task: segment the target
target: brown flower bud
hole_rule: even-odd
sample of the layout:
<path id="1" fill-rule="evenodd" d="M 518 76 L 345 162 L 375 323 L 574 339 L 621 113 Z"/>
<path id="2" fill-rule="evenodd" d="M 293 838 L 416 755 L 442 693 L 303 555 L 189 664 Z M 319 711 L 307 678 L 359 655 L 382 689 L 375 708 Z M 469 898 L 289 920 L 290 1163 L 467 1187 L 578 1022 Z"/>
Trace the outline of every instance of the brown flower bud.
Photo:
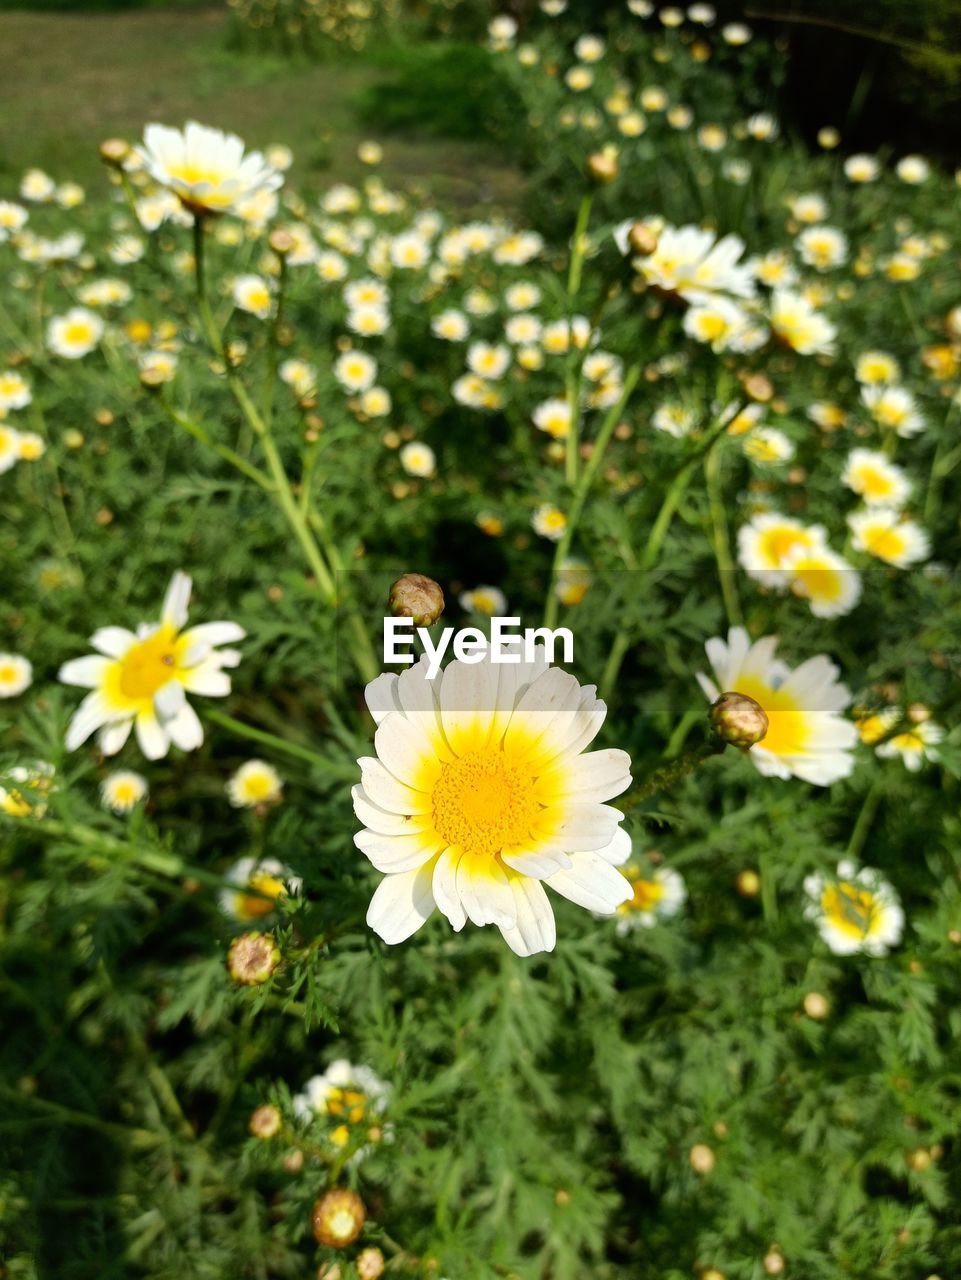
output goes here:
<path id="1" fill-rule="evenodd" d="M 267 981 L 275 970 L 280 960 L 280 952 L 271 935 L 258 932 L 247 932 L 234 939 L 228 951 L 227 966 L 230 976 L 238 983 L 245 985 L 256 985 Z"/>
<path id="2" fill-rule="evenodd" d="M 616 151 L 606 149 L 589 155 L 586 164 L 588 176 L 599 185 L 605 185 L 615 180 L 619 172 L 618 159 Z"/>
<path id="3" fill-rule="evenodd" d="M 811 1019 L 821 1020 L 827 1017 L 830 1010 L 830 1004 L 826 997 L 818 992 L 810 992 L 805 995 L 803 1002 L 804 1011 Z"/>
<path id="4" fill-rule="evenodd" d="M 283 257 L 293 251 L 296 243 L 292 234 L 284 228 L 278 227 L 272 230 L 268 237 L 269 247 L 279 256 Z"/>
<path id="5" fill-rule="evenodd" d="M 107 138 L 99 144 L 99 152 L 101 160 L 110 167 L 121 168 L 130 153 L 131 147 L 125 140 L 118 138 Z"/>
<path id="6" fill-rule="evenodd" d="M 711 726 L 715 734 L 728 745 L 746 749 L 763 740 L 769 728 L 768 717 L 759 703 L 749 696 L 733 691 L 723 693 L 711 706 L 709 716 Z"/>
<path id="7" fill-rule="evenodd" d="M 658 244 L 658 237 L 651 229 L 640 222 L 636 222 L 631 226 L 628 236 L 628 242 L 633 253 L 642 256 L 649 256 L 656 251 Z"/>
<path id="8" fill-rule="evenodd" d="M 424 575 L 415 573 L 407 573 L 392 584 L 389 594 L 389 606 L 394 617 L 410 617 L 417 626 L 429 626 L 438 620 L 444 611 L 445 603 L 442 589 L 434 580 Z"/>
<path id="9" fill-rule="evenodd" d="M 757 402 L 766 403 L 770 401 L 774 395 L 774 388 L 773 384 L 766 374 L 757 372 L 746 375 L 742 379 L 742 386 L 749 397 Z"/>
<path id="10" fill-rule="evenodd" d="M 312 1212 L 312 1229 L 318 1243 L 336 1248 L 344 1248 L 354 1242 L 361 1232 L 366 1216 L 364 1203 L 354 1191 L 340 1188 L 328 1191 L 315 1202 Z"/>
<path id="11" fill-rule="evenodd" d="M 356 1260 L 355 1265 L 360 1280 L 379 1280 L 383 1273 L 385 1268 L 384 1256 L 380 1249 L 375 1247 L 368 1247 L 361 1251 Z"/>
<path id="12" fill-rule="evenodd" d="M 292 1175 L 300 1173 L 304 1165 L 304 1154 L 302 1150 L 298 1148 L 289 1151 L 283 1160 L 282 1164 L 285 1172 Z"/>
<path id="13" fill-rule="evenodd" d="M 775 1246 L 772 1246 L 765 1255 L 762 1262 L 765 1273 L 770 1276 L 778 1276 L 783 1273 L 785 1266 L 785 1261 L 782 1254 Z"/>
<path id="14" fill-rule="evenodd" d="M 708 1145 L 700 1143 L 694 1145 L 689 1151 L 689 1161 L 692 1168 L 696 1173 L 703 1175 L 709 1174 L 715 1166 L 715 1157 L 713 1149 Z"/>
<path id="15" fill-rule="evenodd" d="M 280 1110 L 272 1104 L 266 1104 L 259 1107 L 252 1113 L 249 1123 L 249 1130 L 254 1137 L 265 1140 L 272 1138 L 279 1132 L 282 1126 L 282 1116 Z"/>

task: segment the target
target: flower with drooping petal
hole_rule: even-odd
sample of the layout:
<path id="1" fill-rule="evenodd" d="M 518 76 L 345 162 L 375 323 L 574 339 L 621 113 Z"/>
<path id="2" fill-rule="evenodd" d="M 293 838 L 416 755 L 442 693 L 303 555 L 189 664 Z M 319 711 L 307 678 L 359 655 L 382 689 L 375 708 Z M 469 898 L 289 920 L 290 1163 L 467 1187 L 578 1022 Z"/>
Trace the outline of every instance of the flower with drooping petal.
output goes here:
<path id="1" fill-rule="evenodd" d="M 894 464 L 883 452 L 856 447 L 849 455 L 841 478 L 843 483 L 859 495 L 868 506 L 879 506 L 899 508 L 907 501 L 911 490 L 911 484 L 903 469 Z"/>
<path id="2" fill-rule="evenodd" d="M 837 681 L 838 669 L 824 654 L 809 659 L 793 671 L 776 654 L 778 638 L 770 635 L 752 643 L 744 627 L 732 627 L 726 640 L 715 636 L 705 646 L 715 679 L 697 673 L 697 680 L 712 704 L 725 692 L 738 692 L 752 698 L 761 706 L 769 722 L 766 735 L 746 752 L 760 773 L 784 779 L 794 776 L 817 785 L 827 785 L 850 774 L 854 764 L 853 750 L 858 736 L 856 727 L 839 714 L 851 701 L 848 689 Z"/>
<path id="3" fill-rule="evenodd" d="M 883 758 L 900 758 L 908 770 L 913 773 L 918 772 L 925 761 L 937 759 L 936 747 L 944 738 L 944 729 L 928 717 L 920 721 L 912 723 L 902 731 L 895 734 L 876 746 L 876 754 Z M 893 720 L 897 721 L 897 708 Z"/>
<path id="4" fill-rule="evenodd" d="M 283 176 L 268 164 L 259 151 L 245 153 L 244 144 L 239 137 L 190 121 L 183 130 L 150 123 L 145 130 L 143 144 L 137 151 L 151 177 L 160 185 L 172 191 L 192 213 L 223 213 L 235 209 L 238 204 L 256 192 L 277 190 L 283 183 Z"/>
<path id="5" fill-rule="evenodd" d="M 848 516 L 848 523 L 852 532 L 852 543 L 854 547 L 892 566 L 904 568 L 927 558 L 930 552 L 930 542 L 926 531 L 914 521 L 904 516 L 894 508 L 884 507 L 874 507 L 855 512 Z"/>
<path id="6" fill-rule="evenodd" d="M 425 659 L 398 675 L 384 674 L 367 686 L 367 701 L 376 722 L 375 757 L 361 758 L 362 783 L 353 789 L 355 813 L 366 828 L 354 837 L 357 846 L 383 875 L 367 913 L 367 923 L 389 944 L 406 940 L 439 908 L 457 931 L 467 923 L 496 925 L 513 951 L 522 956 L 554 949 L 555 921 L 545 886 L 591 911 L 609 915 L 632 894 L 631 886 L 615 868 L 629 857 L 630 840 L 620 827 L 622 813 L 605 803 L 630 785 L 629 756 L 620 750 L 584 751 L 600 730 L 607 708 L 593 690 L 547 662 L 541 650 L 533 662 L 506 663 L 454 661 L 429 681 Z"/>
<path id="7" fill-rule="evenodd" d="M 288 894 L 295 895 L 300 893 L 302 881 L 293 875 L 289 868 L 275 858 L 242 857 L 228 870 L 224 879 L 235 888 L 223 889 L 219 895 L 219 904 L 224 913 L 243 923 L 263 918 L 275 910 L 277 901 Z"/>
<path id="8" fill-rule="evenodd" d="M 805 908 L 805 916 L 816 923 L 822 938 L 835 955 L 863 954 L 881 957 L 900 942 L 904 923 L 904 915 L 897 894 L 880 873 L 872 868 L 857 869 L 853 861 L 845 860 L 838 864 L 836 875 L 815 874 L 805 878 L 804 888 L 809 900 Z"/>
<path id="9" fill-rule="evenodd" d="M 764 512 L 755 516 L 738 531 L 738 560 L 748 575 L 765 585 L 780 590 L 786 590 L 790 580 L 785 568 L 787 558 L 798 548 L 812 550 L 826 546 L 826 533 L 821 525 L 806 526 L 796 518 L 773 512 Z"/>
<path id="10" fill-rule="evenodd" d="M 185 629 L 192 579 L 177 570 L 168 588 L 158 623 L 141 624 L 135 632 L 116 626 L 101 627 L 89 640 L 98 653 L 66 662 L 58 674 L 62 682 L 91 690 L 75 712 L 66 735 L 66 748 L 73 751 L 99 729 L 98 745 L 106 756 L 119 752 L 134 727 L 141 750 L 151 760 L 166 756 L 171 743 L 186 751 L 197 749 L 203 741 L 203 727 L 187 699 L 187 693 L 221 697 L 230 693 L 230 678 L 224 669 L 238 666 L 241 656 L 237 650 L 217 647 L 244 639 L 245 632 L 237 623 L 226 621 L 212 622 Z"/>

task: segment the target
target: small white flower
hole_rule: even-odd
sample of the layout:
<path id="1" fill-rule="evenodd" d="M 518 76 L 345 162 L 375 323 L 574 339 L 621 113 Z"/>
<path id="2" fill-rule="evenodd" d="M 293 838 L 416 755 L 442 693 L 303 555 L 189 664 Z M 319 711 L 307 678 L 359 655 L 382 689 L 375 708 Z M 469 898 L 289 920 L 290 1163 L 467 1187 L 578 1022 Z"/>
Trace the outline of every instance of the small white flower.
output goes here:
<path id="1" fill-rule="evenodd" d="M 822 938 L 835 955 L 849 955 L 861 953 L 874 957 L 883 956 L 900 942 L 903 930 L 904 916 L 897 894 L 879 872 L 871 868 L 857 869 L 853 862 L 845 860 L 839 864 L 835 875 L 817 874 L 805 877 L 804 888 L 809 900 L 805 908 L 806 917 L 816 923 Z"/>
<path id="2" fill-rule="evenodd" d="M 13 698 L 24 692 L 32 684 L 32 666 L 28 659 L 20 655 L 7 653 L 0 653 L 0 699 Z"/>
<path id="3" fill-rule="evenodd" d="M 68 359 L 80 359 L 96 348 L 104 332 L 104 321 L 95 313 L 80 307 L 76 307 L 69 310 L 65 315 L 52 318 L 47 329 L 47 345 L 55 354 Z"/>
<path id="4" fill-rule="evenodd" d="M 105 808 L 116 814 L 121 815 L 130 813 L 148 793 L 148 782 L 142 775 L 132 771 L 117 771 L 105 777 L 100 788 L 101 800 Z"/>
<path id="5" fill-rule="evenodd" d="M 243 924 L 260 919 L 274 912 L 278 900 L 288 895 L 299 895 L 303 883 L 283 863 L 274 858 L 245 857 L 238 860 L 225 874 L 225 880 L 234 887 L 222 890 L 219 896 L 220 910 Z"/>
<path id="6" fill-rule="evenodd" d="M 427 445 L 422 442 L 413 441 L 407 444 L 400 450 L 400 459 L 403 469 L 410 475 L 421 478 L 430 478 L 436 473 L 436 458 L 433 450 Z"/>
<path id="7" fill-rule="evenodd" d="M 259 759 L 252 759 L 241 765 L 229 779 L 225 787 L 230 803 L 236 808 L 253 808 L 277 803 L 282 797 L 283 782 L 277 771 L 268 763 Z"/>

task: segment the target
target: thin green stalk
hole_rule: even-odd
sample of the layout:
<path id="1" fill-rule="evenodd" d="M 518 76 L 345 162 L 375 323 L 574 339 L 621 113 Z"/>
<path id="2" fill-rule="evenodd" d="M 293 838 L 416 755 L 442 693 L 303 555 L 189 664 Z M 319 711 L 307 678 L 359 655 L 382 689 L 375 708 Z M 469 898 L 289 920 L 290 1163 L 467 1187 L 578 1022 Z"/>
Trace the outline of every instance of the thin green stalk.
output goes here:
<path id="1" fill-rule="evenodd" d="M 571 420 L 565 456 L 565 473 L 567 482 L 572 485 L 576 482 L 578 469 L 579 415 L 579 380 L 573 373 L 574 365 L 573 322 L 576 301 L 581 281 L 586 244 L 586 234 L 593 202 L 593 190 L 583 196 L 578 211 L 572 243 L 566 290 L 567 305 L 568 343 L 566 388 Z"/>
<path id="2" fill-rule="evenodd" d="M 15 1089 L 0 1084 L 0 1096 L 27 1108 L 32 1108 L 51 1117 L 51 1121 L 91 1129 L 119 1141 L 128 1143 L 136 1149 L 146 1149 L 166 1144 L 168 1135 L 153 1132 L 149 1130 L 112 1123 L 91 1115 L 73 1110 L 56 1103 L 21 1093 Z M 11 1127 L 15 1126 L 17 1122 L 12 1122 Z"/>
<path id="3" fill-rule="evenodd" d="M 694 748 L 678 759 L 654 771 L 647 779 L 618 802 L 618 807 L 626 813 L 640 802 L 655 794 L 670 790 L 682 780 L 690 775 L 708 760 L 724 752 L 726 745 L 721 739 L 712 736 L 705 742 Z"/>
<path id="4" fill-rule="evenodd" d="M 582 511 L 614 430 L 636 386 L 642 371 L 639 363 L 629 371 L 625 379 L 620 396 L 615 404 L 611 406 L 603 420 L 589 458 L 577 481 L 565 528 L 556 548 L 553 565 L 551 582 L 546 601 L 544 618 L 545 626 L 552 627 L 556 625 L 559 600 L 553 588 L 556 576 L 569 553 Z"/>
<path id="5" fill-rule="evenodd" d="M 957 398 L 952 398 L 938 441 L 926 490 L 923 511 L 923 518 L 926 525 L 931 526 L 935 523 L 939 513 L 942 481 L 961 461 L 961 444 L 946 453 L 945 449 L 948 438 L 948 427 L 953 414 L 958 406 Z"/>
<path id="6" fill-rule="evenodd" d="M 884 776 L 878 775 L 866 795 L 850 838 L 846 852 L 847 857 L 856 861 L 860 857 L 884 794 Z"/>
<path id="7" fill-rule="evenodd" d="M 306 747 L 277 736 L 267 731 L 244 723 L 225 713 L 218 711 L 207 711 L 207 718 L 236 734 L 286 754 L 300 759 L 320 768 L 329 773 L 333 767 L 331 761 Z"/>
<path id="8" fill-rule="evenodd" d="M 707 453 L 704 466 L 715 556 L 717 563 L 722 596 L 729 625 L 741 625 L 742 619 L 735 579 L 735 568 L 731 551 L 722 487 L 720 443 L 718 440 Z"/>
<path id="9" fill-rule="evenodd" d="M 172 420 L 194 438 L 209 448 L 271 495 L 275 492 L 274 485 L 270 478 L 261 470 L 230 448 L 212 439 L 201 425 L 192 421 L 188 416 L 170 404 L 165 398 L 161 398 L 161 403 Z"/>

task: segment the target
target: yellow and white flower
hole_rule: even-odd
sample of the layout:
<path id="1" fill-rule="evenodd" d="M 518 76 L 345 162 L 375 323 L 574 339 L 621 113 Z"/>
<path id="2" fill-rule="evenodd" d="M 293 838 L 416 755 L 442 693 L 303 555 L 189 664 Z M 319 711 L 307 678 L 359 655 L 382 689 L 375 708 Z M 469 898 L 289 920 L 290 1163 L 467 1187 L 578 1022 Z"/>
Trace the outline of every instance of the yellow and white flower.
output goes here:
<path id="1" fill-rule="evenodd" d="M 911 392 L 901 386 L 869 385 L 862 387 L 861 398 L 876 422 L 883 427 L 895 430 L 899 437 L 909 438 L 923 431 L 927 425 Z"/>
<path id="2" fill-rule="evenodd" d="M 898 363 L 894 357 L 885 352 L 877 350 L 871 350 L 864 353 L 858 357 L 855 367 L 855 376 L 860 384 L 873 385 L 897 382 L 900 376 L 900 371 Z"/>
<path id="3" fill-rule="evenodd" d="M 231 296 L 235 307 L 251 314 L 260 319 L 267 319 L 271 313 L 273 302 L 270 285 L 263 277 L 253 274 L 244 274 L 234 279 L 231 289 Z"/>
<path id="4" fill-rule="evenodd" d="M 541 288 L 532 282 L 526 281 L 521 281 L 513 284 L 506 289 L 504 297 L 506 304 L 511 311 L 526 311 L 538 305 L 542 297 Z"/>
<path id="5" fill-rule="evenodd" d="M 845 175 L 851 182 L 862 184 L 874 182 L 880 174 L 880 165 L 875 157 L 865 154 L 854 154 L 845 160 L 843 168 Z"/>
<path id="6" fill-rule="evenodd" d="M 301 891 L 302 881 L 293 875 L 289 868 L 275 858 L 242 857 L 228 870 L 224 878 L 233 887 L 222 890 L 218 897 L 221 910 L 227 915 L 242 923 L 258 920 L 273 913 L 279 900 L 289 895 L 297 896 Z"/>
<path id="7" fill-rule="evenodd" d="M 56 185 L 53 179 L 43 171 L 36 167 L 27 171 L 22 177 L 19 191 L 22 198 L 37 203 L 48 203 L 54 199 Z"/>
<path id="8" fill-rule="evenodd" d="M 883 758 L 900 758 L 909 771 L 918 772 L 926 760 L 937 760 L 937 746 L 944 738 L 944 729 L 929 718 L 911 723 L 909 727 L 876 745 L 876 754 Z M 898 709 L 892 707 L 894 722 L 901 718 Z"/>
<path id="9" fill-rule="evenodd" d="M 371 1123 L 385 1110 L 392 1088 L 369 1068 L 361 1065 L 353 1065 L 344 1058 L 332 1062 L 322 1074 L 313 1077 L 307 1081 L 302 1092 L 293 1098 L 293 1109 L 298 1118 L 308 1120 L 317 1115 L 325 1115 L 339 1122 L 357 1125 L 363 1122 Z"/>
<path id="10" fill-rule="evenodd" d="M 65 315 L 52 318 L 48 324 L 46 341 L 48 346 L 56 355 L 69 359 L 80 359 L 96 348 L 104 333 L 104 322 L 97 314 L 81 307 L 73 307 Z"/>
<path id="11" fill-rule="evenodd" d="M 572 416 L 571 407 L 568 401 L 561 397 L 552 397 L 538 405 L 533 411 L 532 418 L 535 426 L 555 439 L 561 439 L 566 438 L 570 431 Z"/>
<path id="12" fill-rule="evenodd" d="M 902 158 L 896 165 L 896 173 L 899 179 L 909 185 L 919 185 L 925 182 L 930 175 L 930 167 L 928 163 L 923 157 L 916 155 L 909 155 Z"/>
<path id="13" fill-rule="evenodd" d="M 788 206 L 792 216 L 796 221 L 809 225 L 820 223 L 828 216 L 828 206 L 826 200 L 820 195 L 816 193 L 808 193 L 788 200 Z"/>
<path id="14" fill-rule="evenodd" d="M 551 503 L 544 503 L 537 507 L 532 515 L 531 522 L 532 527 L 538 535 L 555 542 L 559 541 L 567 528 L 567 517 L 564 512 Z"/>
<path id="15" fill-rule="evenodd" d="M 727 294 L 748 299 L 755 294 L 755 281 L 750 264 L 740 261 L 744 251 L 744 243 L 736 234 L 717 239 L 713 233 L 692 225 L 677 228 L 666 225 L 660 233 L 656 248 L 651 255 L 633 258 L 633 264 L 650 286 L 679 296 L 692 303 L 710 301 L 715 294 Z"/>
<path id="16" fill-rule="evenodd" d="M 911 493 L 911 483 L 903 469 L 891 462 L 885 454 L 879 451 L 858 448 L 853 450 L 848 458 L 841 478 L 843 483 L 862 498 L 867 505 L 888 507 L 897 509 L 903 506 Z"/>
<path id="17" fill-rule="evenodd" d="M 0 475 L 9 470 L 21 459 L 20 447 L 21 436 L 18 431 L 0 421 Z"/>
<path id="18" fill-rule="evenodd" d="M 683 405 L 673 402 L 666 402 L 658 407 L 651 416 L 651 425 L 656 429 L 679 439 L 689 435 L 695 426 L 696 420 L 694 413 Z"/>
<path id="19" fill-rule="evenodd" d="M 728 298 L 720 295 L 707 301 L 694 304 L 686 312 L 683 323 L 684 331 L 695 340 L 709 345 L 714 352 L 720 353 L 735 345 L 736 339 L 751 326 L 751 318 L 743 308 Z"/>
<path id="20" fill-rule="evenodd" d="M 508 607 L 506 597 L 500 589 L 492 586 L 481 586 L 461 593 L 458 599 L 461 608 L 466 612 L 475 612 L 491 616 L 506 616 Z"/>
<path id="21" fill-rule="evenodd" d="M 388 943 L 404 941 L 438 908 L 458 931 L 468 922 L 496 925 L 511 948 L 521 956 L 554 949 L 555 919 L 543 885 L 591 911 L 609 915 L 632 894 L 629 884 L 614 867 L 627 859 L 631 842 L 619 826 L 622 813 L 605 803 L 630 785 L 629 757 L 618 749 L 584 753 L 603 723 L 607 709 L 594 692 L 540 656 L 533 663 L 505 664 L 451 662 L 434 681 L 427 681 L 425 660 L 400 675 L 383 675 L 367 687 L 367 701 L 376 722 L 376 758 L 361 759 L 362 785 L 353 789 L 355 812 L 365 827 L 354 842 L 384 876 L 368 910 L 367 923 Z"/>
<path id="22" fill-rule="evenodd" d="M 473 342 L 468 349 L 467 356 L 468 366 L 473 373 L 486 379 L 500 379 L 510 366 L 511 354 L 510 349 L 502 344 L 493 345 L 485 342 Z"/>
<path id="23" fill-rule="evenodd" d="M 309 395 L 314 391 L 316 384 L 316 369 L 307 362 L 296 358 L 283 361 L 278 370 L 278 374 L 282 381 L 292 389 L 297 396 L 304 397 Z"/>
<path id="24" fill-rule="evenodd" d="M 686 887 L 680 874 L 671 868 L 661 867 L 643 872 L 638 867 L 629 865 L 622 870 L 633 890 L 632 897 L 618 906 L 616 930 L 619 935 L 626 935 L 640 927 L 651 928 L 661 919 L 669 918 L 677 914 L 687 899 Z"/>
<path id="25" fill-rule="evenodd" d="M 770 304 L 770 325 L 775 336 L 792 349 L 802 355 L 823 354 L 832 354 L 837 331 L 834 325 L 818 312 L 802 294 L 783 289 L 775 289 Z"/>
<path id="26" fill-rule="evenodd" d="M 8 200 L 0 200 L 0 243 L 4 242 L 23 229 L 28 220 L 28 212 L 20 205 Z"/>
<path id="27" fill-rule="evenodd" d="M 18 696 L 31 686 L 32 680 L 32 666 L 28 659 L 20 655 L 8 653 L 0 653 L 0 699 L 12 698 Z"/>
<path id="28" fill-rule="evenodd" d="M 251 759 L 239 767 L 226 783 L 225 789 L 231 805 L 238 808 L 256 808 L 260 806 L 276 804 L 282 797 L 283 781 L 277 771 L 268 763 L 259 759 Z"/>
<path id="29" fill-rule="evenodd" d="M 876 957 L 883 956 L 901 941 L 904 923 L 903 911 L 895 891 L 879 872 L 871 868 L 858 868 L 851 860 L 839 862 L 835 875 L 820 873 L 805 877 L 804 888 L 809 900 L 805 907 L 805 917 L 816 923 L 821 937 L 833 953 L 839 955 L 865 954 Z"/>
<path id="30" fill-rule="evenodd" d="M 353 332 L 365 337 L 378 336 L 384 334 L 390 326 L 390 313 L 385 306 L 377 304 L 363 304 L 349 310 L 347 318 L 347 326 Z"/>
<path id="31" fill-rule="evenodd" d="M 47 811 L 49 794 L 57 790 L 54 765 L 46 761 L 36 761 L 29 765 L 17 765 L 0 771 L 0 813 L 17 818 L 33 817 L 42 818 Z"/>
<path id="32" fill-rule="evenodd" d="M 432 318 L 431 325 L 432 331 L 436 337 L 449 341 L 458 342 L 468 338 L 470 327 L 467 317 L 463 312 L 451 307 Z"/>
<path id="33" fill-rule="evenodd" d="M 848 240 L 842 231 L 828 226 L 822 225 L 809 227 L 800 234 L 795 242 L 802 261 L 820 271 L 825 271 L 843 265 L 848 256 Z"/>
<path id="34" fill-rule="evenodd" d="M 797 596 L 806 600 L 814 617 L 833 618 L 849 613 L 859 602 L 862 588 L 860 575 L 844 558 L 823 545 L 815 548 L 796 548 L 785 557 L 784 568 L 787 575 L 789 589 Z"/>
<path id="35" fill-rule="evenodd" d="M 896 509 L 888 507 L 878 507 L 854 512 L 848 516 L 848 523 L 851 529 L 853 546 L 895 567 L 904 568 L 927 558 L 930 553 L 930 543 L 927 533 L 912 520 L 904 516 Z"/>
<path id="36" fill-rule="evenodd" d="M 6 370 L 0 373 L 0 418 L 7 412 L 27 407 L 32 402 L 32 394 L 29 384 L 23 376 L 14 370 Z"/>
<path id="37" fill-rule="evenodd" d="M 111 773 L 101 782 L 100 793 L 103 806 L 115 814 L 121 815 L 130 813 L 148 794 L 148 784 L 146 779 L 137 772 L 124 770 Z"/>
<path id="38" fill-rule="evenodd" d="M 137 151 L 148 173 L 161 186 L 171 190 L 190 211 L 196 213 L 223 213 L 235 210 L 239 203 L 260 190 L 274 191 L 283 184 L 283 175 L 270 166 L 259 151 L 245 153 L 244 142 L 238 137 L 191 121 L 181 130 L 157 124 L 149 124 L 145 130 L 143 144 Z"/>
<path id="39" fill-rule="evenodd" d="M 824 654 L 809 659 L 793 671 L 775 655 L 779 639 L 771 635 L 752 643 L 744 627 L 732 627 L 726 640 L 713 637 L 705 646 L 715 679 L 697 674 L 702 690 L 713 703 L 723 692 L 737 692 L 753 698 L 764 710 L 770 726 L 764 738 L 747 752 L 755 766 L 764 775 L 786 779 L 793 776 L 817 785 L 828 785 L 851 774 L 854 764 L 853 749 L 858 738 L 855 726 L 839 714 L 851 703 L 848 689 L 837 681 L 838 669 Z"/>
<path id="40" fill-rule="evenodd" d="M 587 562 L 573 557 L 569 557 L 563 560 L 555 577 L 554 590 L 561 603 L 568 607 L 580 604 L 586 595 L 593 581 L 593 576 Z"/>
<path id="41" fill-rule="evenodd" d="M 402 467 L 408 474 L 420 478 L 430 478 L 436 473 L 436 458 L 433 450 L 427 445 L 422 442 L 415 441 L 407 444 L 400 450 L 399 456 Z"/>
<path id="42" fill-rule="evenodd" d="M 336 378 L 344 389 L 351 392 L 359 392 L 367 390 L 374 384 L 378 369 L 376 360 L 365 352 L 354 349 L 340 353 L 334 364 L 333 371 Z"/>
<path id="43" fill-rule="evenodd" d="M 743 453 L 753 462 L 762 466 L 774 465 L 790 461 L 795 455 L 795 446 L 784 432 L 772 427 L 757 427 L 748 434 L 743 444 Z"/>
<path id="44" fill-rule="evenodd" d="M 141 750 L 151 760 L 166 756 L 171 743 L 186 751 L 197 749 L 203 741 L 203 727 L 187 699 L 187 693 L 219 697 L 229 695 L 231 684 L 225 669 L 239 665 L 241 654 L 236 650 L 217 647 L 243 639 L 245 631 L 234 622 L 212 622 L 185 629 L 191 586 L 191 578 L 177 570 L 168 588 L 158 624 L 141 624 L 135 632 L 116 626 L 101 627 L 89 640 L 98 653 L 66 662 L 59 671 L 60 681 L 91 690 L 75 712 L 66 735 L 66 748 L 73 751 L 99 729 L 99 747 L 106 756 L 118 753 L 134 727 Z"/>

